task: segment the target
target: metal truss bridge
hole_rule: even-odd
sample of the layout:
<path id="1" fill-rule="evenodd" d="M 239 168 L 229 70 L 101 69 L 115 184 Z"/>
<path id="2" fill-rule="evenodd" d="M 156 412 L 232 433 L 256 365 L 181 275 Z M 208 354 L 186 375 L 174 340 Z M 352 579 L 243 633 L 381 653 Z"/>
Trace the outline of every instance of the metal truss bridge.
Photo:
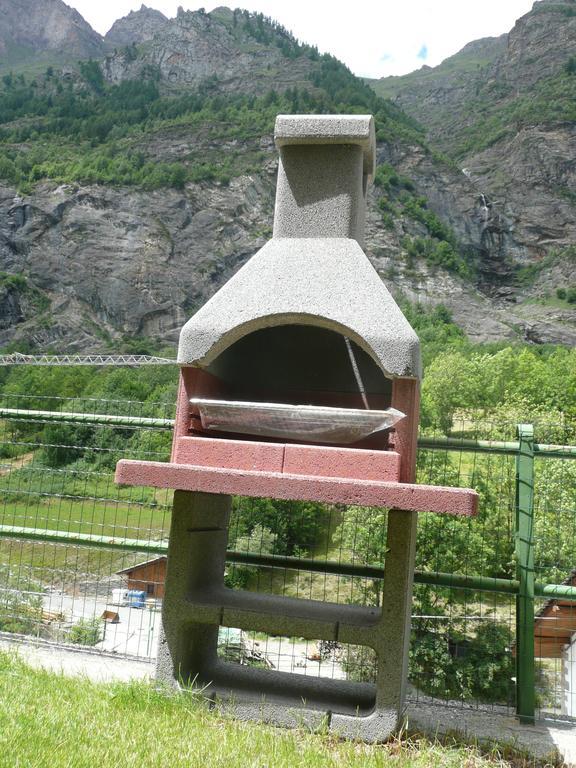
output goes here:
<path id="1" fill-rule="evenodd" d="M 145 355 L 136 355 L 132 354 L 120 355 L 95 354 L 81 355 L 30 355 L 15 352 L 8 354 L 0 354 L 0 366 L 15 365 L 71 366 L 131 366 L 154 365 L 177 365 L 176 360 L 172 359 Z"/>

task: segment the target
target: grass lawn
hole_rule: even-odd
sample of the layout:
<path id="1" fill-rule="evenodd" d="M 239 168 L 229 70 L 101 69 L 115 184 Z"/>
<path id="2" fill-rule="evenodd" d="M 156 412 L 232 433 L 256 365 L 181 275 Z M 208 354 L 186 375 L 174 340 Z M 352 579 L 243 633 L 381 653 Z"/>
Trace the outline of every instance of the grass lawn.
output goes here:
<path id="1" fill-rule="evenodd" d="M 452 743 L 441 744 L 424 738 L 398 739 L 380 747 L 340 741 L 327 735 L 309 733 L 305 730 L 287 731 L 262 725 L 237 722 L 209 710 L 203 701 L 190 696 L 165 696 L 144 682 L 101 684 L 32 669 L 13 656 L 0 653 L 0 768 L 158 768 L 162 766 L 194 768 L 208 766 L 212 768 L 364 768 L 398 766 L 405 768 L 476 768 L 533 766 L 534 762 L 518 757 L 503 758 L 495 752 L 483 756 L 476 748 Z"/>

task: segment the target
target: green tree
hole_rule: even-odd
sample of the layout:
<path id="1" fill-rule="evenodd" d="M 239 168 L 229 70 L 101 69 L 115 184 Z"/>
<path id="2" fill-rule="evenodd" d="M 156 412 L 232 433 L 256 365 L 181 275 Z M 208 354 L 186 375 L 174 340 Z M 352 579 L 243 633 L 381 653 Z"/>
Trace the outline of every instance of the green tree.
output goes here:
<path id="1" fill-rule="evenodd" d="M 86 82 L 91 85 L 95 92 L 100 94 L 103 92 L 105 83 L 103 74 L 99 63 L 94 60 L 91 59 L 79 62 L 80 73 Z"/>

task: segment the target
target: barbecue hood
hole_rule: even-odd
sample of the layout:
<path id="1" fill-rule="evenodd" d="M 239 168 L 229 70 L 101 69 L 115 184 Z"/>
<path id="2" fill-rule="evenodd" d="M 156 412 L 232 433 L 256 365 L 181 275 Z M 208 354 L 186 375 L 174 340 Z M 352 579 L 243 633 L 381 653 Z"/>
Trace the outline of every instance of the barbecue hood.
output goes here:
<path id="1" fill-rule="evenodd" d="M 280 153 L 273 236 L 182 328 L 177 359 L 180 365 L 208 369 L 225 350 L 254 332 L 285 326 L 316 327 L 340 334 L 366 353 L 387 378 L 420 378 L 420 355 L 418 338 L 362 250 L 367 188 L 375 168 L 375 140 L 373 118 L 369 116 L 320 115 L 316 116 L 280 115 L 276 121 L 274 138 Z"/>

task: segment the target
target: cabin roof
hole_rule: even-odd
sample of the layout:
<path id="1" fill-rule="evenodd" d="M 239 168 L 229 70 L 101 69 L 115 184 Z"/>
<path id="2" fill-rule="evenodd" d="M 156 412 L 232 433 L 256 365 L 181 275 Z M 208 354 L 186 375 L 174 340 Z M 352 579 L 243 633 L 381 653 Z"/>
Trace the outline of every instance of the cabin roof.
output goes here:
<path id="1" fill-rule="evenodd" d="M 123 569 L 116 572 L 117 575 L 123 574 L 127 574 L 135 570 L 141 569 L 156 563 L 162 562 L 167 560 L 167 556 L 164 555 L 145 561 L 136 564 Z"/>

